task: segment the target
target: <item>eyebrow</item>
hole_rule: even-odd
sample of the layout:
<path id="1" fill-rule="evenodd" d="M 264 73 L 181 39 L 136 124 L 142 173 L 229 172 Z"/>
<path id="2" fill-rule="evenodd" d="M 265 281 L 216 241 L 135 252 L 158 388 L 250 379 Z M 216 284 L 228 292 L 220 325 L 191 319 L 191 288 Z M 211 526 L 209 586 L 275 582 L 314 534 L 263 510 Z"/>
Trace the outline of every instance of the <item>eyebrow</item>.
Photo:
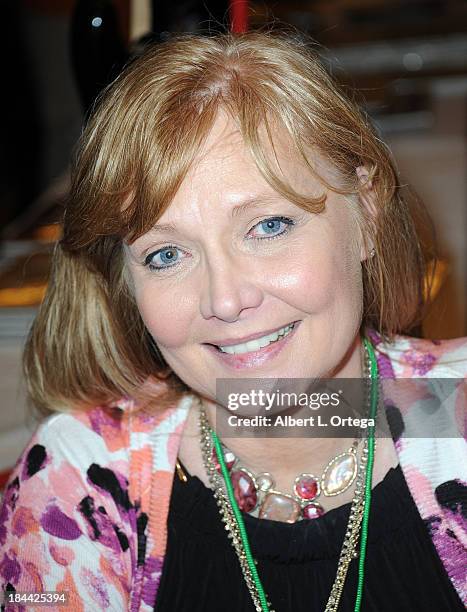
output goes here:
<path id="1" fill-rule="evenodd" d="M 235 206 L 231 209 L 231 218 L 236 218 L 242 214 L 247 210 L 256 209 L 264 205 L 276 202 L 280 200 L 280 196 L 268 195 L 257 196 L 249 198 L 242 203 Z M 170 233 L 175 234 L 178 230 L 177 225 L 170 223 L 165 224 L 157 224 L 151 229 L 149 233 L 154 234 Z"/>

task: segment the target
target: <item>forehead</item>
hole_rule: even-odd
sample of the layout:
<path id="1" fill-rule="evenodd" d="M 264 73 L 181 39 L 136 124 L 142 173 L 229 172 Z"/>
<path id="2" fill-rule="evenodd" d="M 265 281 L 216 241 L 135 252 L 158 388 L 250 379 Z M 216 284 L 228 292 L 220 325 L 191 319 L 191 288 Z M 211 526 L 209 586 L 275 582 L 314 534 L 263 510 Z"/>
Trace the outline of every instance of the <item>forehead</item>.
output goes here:
<path id="1" fill-rule="evenodd" d="M 227 114 L 220 112 L 208 128 L 207 134 L 187 164 L 187 170 L 170 196 L 164 201 L 164 188 L 164 173 L 157 172 L 159 190 L 151 190 L 138 200 L 132 194 L 131 203 L 133 214 L 139 229 L 126 236 L 125 242 L 130 245 L 146 236 L 172 235 L 202 227 L 204 232 L 210 225 L 221 223 L 224 228 L 226 219 L 230 221 L 248 214 L 254 210 L 261 215 L 261 209 L 269 213 L 287 209 L 291 214 L 298 208 L 327 217 L 331 209 L 335 209 L 333 201 L 337 195 L 329 190 L 329 184 L 339 186 L 341 181 L 336 168 L 328 162 L 311 146 L 303 146 L 303 156 L 294 141 L 278 120 L 277 125 L 271 120 L 268 131 L 263 125 L 258 130 L 256 157 L 252 152 L 250 144 L 245 142 L 237 122 Z M 338 205 L 340 211 L 337 216 L 342 216 L 348 207 Z M 136 227 L 131 218 L 125 227 Z M 183 154 L 183 145 L 179 144 L 179 156 Z"/>
<path id="2" fill-rule="evenodd" d="M 259 194 L 268 195 L 273 199 L 279 196 L 260 171 L 256 164 L 250 148 L 246 143 L 235 121 L 225 113 L 219 113 L 174 198 L 166 211 L 170 215 L 189 201 L 216 202 L 220 199 L 233 204 L 238 200 L 252 198 Z M 265 127 L 260 127 L 259 132 L 261 152 L 272 171 L 282 180 L 293 187 L 297 192 L 316 197 L 323 193 L 323 184 L 310 170 L 285 128 L 279 125 L 272 125 L 274 132 L 272 144 Z M 310 147 L 307 151 L 307 161 L 317 174 L 326 179 L 335 178 L 332 166 Z"/>

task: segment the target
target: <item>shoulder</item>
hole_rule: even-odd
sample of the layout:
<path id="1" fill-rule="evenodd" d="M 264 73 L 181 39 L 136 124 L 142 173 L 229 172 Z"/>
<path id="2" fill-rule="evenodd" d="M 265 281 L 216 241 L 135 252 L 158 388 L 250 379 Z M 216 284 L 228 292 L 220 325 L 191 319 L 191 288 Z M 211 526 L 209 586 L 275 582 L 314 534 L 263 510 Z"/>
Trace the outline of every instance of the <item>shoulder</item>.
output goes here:
<path id="1" fill-rule="evenodd" d="M 377 342 L 377 350 L 389 359 L 396 377 L 462 378 L 467 377 L 467 337 L 442 340 L 423 339 L 400 335 L 396 335 L 392 342 Z"/>
<path id="2" fill-rule="evenodd" d="M 115 513 L 122 498 L 126 498 L 129 471 L 128 450 L 124 443 L 125 433 L 114 410 L 97 407 L 85 412 L 76 411 L 51 415 L 41 422 L 18 458 L 5 489 L 4 504 L 12 510 L 11 519 L 18 510 L 36 513 L 38 525 L 47 508 L 51 507 L 55 510 L 58 503 L 62 512 L 81 513 L 80 507 L 84 499 L 92 497 L 97 500 L 103 495 L 108 495 L 111 507 L 108 513 Z M 113 495 L 118 489 L 118 499 Z"/>
<path id="3" fill-rule="evenodd" d="M 122 411 L 104 406 L 97 406 L 86 411 L 73 411 L 51 415 L 39 424 L 25 451 L 40 447 L 45 461 L 54 463 L 66 461 L 78 468 L 84 468 L 91 462 L 106 462 L 118 459 L 122 461 L 126 456 L 128 447 L 127 440 L 128 436 Z"/>
<path id="4" fill-rule="evenodd" d="M 126 609 L 132 574 L 132 562 L 138 547 L 134 521 L 138 517 L 129 495 L 127 450 L 124 445 L 125 433 L 120 416 L 113 410 L 97 407 L 89 411 L 52 414 L 40 424 L 19 458 L 6 486 L 0 510 L 0 558 L 9 560 L 15 567 L 15 573 L 7 576 L 0 573 L 0 590 L 9 585 L 19 591 L 68 590 L 75 609 L 85 612 L 97 609 Z"/>

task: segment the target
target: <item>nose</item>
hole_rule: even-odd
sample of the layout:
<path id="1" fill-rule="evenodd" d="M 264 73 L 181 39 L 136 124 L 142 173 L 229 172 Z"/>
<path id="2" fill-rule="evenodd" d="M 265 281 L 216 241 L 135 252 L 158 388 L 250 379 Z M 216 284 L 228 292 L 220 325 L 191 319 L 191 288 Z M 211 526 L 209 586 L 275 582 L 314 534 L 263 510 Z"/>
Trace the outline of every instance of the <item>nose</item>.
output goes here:
<path id="1" fill-rule="evenodd" d="M 233 322 L 242 318 L 242 312 L 251 308 L 256 308 L 260 306 L 263 300 L 263 292 L 254 278 L 251 260 L 243 261 L 217 253 L 215 262 L 207 262 L 201 286 L 200 301 L 200 310 L 203 318 L 208 319 L 215 317 L 224 321 Z"/>

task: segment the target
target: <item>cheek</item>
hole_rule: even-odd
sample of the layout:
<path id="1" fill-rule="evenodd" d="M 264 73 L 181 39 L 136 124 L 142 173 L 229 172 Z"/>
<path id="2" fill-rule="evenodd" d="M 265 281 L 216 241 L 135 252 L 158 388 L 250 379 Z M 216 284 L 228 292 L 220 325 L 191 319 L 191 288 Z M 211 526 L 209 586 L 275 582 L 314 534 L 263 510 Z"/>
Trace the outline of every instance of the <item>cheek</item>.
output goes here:
<path id="1" fill-rule="evenodd" d="M 154 287 L 149 284 L 136 290 L 135 297 L 141 316 L 147 328 L 158 345 L 173 349 L 182 346 L 186 343 L 194 316 L 193 300 L 187 293 L 174 288 L 165 287 L 163 291 Z"/>
<path id="2" fill-rule="evenodd" d="M 288 257 L 287 261 L 278 262 L 271 277 L 270 286 L 274 293 L 293 306 L 305 312 L 311 313 L 323 310 L 331 304 L 339 287 L 342 287 L 342 281 L 346 279 L 345 267 L 341 260 L 340 252 L 325 245 L 318 246 L 315 242 L 308 247 L 297 250 L 297 257 Z"/>
<path id="3" fill-rule="evenodd" d="M 361 299 L 362 291 L 362 285 L 361 266 L 359 258 L 348 243 L 336 240 L 331 244 L 325 244 L 321 243 L 321 247 L 311 246 L 301 251 L 301 258 L 290 258 L 287 263 L 280 264 L 275 269 L 273 285 L 277 295 L 282 295 L 283 299 L 291 305 L 305 312 L 314 313 L 326 311 L 330 312 L 341 304 L 345 305 L 354 304 Z"/>

